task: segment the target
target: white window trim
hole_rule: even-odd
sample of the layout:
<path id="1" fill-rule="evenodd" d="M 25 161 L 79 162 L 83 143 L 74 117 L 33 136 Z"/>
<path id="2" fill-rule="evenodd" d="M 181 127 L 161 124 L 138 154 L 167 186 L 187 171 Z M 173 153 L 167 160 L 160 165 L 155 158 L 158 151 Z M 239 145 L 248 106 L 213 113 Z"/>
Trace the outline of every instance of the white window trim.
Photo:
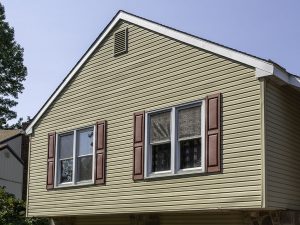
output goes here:
<path id="1" fill-rule="evenodd" d="M 95 176 L 94 177 L 95 169 L 95 146 L 96 136 L 95 131 L 96 133 L 96 126 L 94 125 L 90 125 L 92 126 L 87 126 L 79 128 L 69 131 L 67 131 L 56 134 L 55 158 L 55 172 L 54 187 L 56 188 L 60 188 L 74 186 L 78 186 L 94 184 Z M 77 131 L 87 129 L 89 128 L 93 128 L 93 145 L 92 150 L 93 148 L 92 155 L 93 159 L 92 160 L 92 178 L 91 180 L 83 181 L 77 181 L 77 153 L 78 149 L 76 149 L 77 135 Z M 60 177 L 60 169 L 58 153 L 58 149 L 59 137 L 62 135 L 68 134 L 69 133 L 73 133 L 73 167 L 72 182 L 69 182 L 59 183 Z"/>
<path id="2" fill-rule="evenodd" d="M 205 173 L 205 145 L 206 147 L 205 138 L 205 103 L 204 99 L 199 101 L 196 101 L 178 105 L 171 107 L 146 112 L 145 119 L 145 140 L 144 147 L 145 145 L 144 164 L 144 174 L 145 178 L 154 178 L 161 177 L 182 175 L 186 174 L 201 173 Z M 180 109 L 192 107 L 201 105 L 201 163 L 201 167 L 182 169 L 178 169 L 180 168 L 179 153 L 180 155 L 179 149 L 179 145 L 177 135 L 177 124 L 178 119 L 177 116 Z M 157 113 L 164 112 L 166 111 L 170 111 L 171 121 L 170 129 L 171 133 L 171 166 L 170 170 L 164 171 L 155 172 L 151 172 L 152 156 L 151 152 L 150 137 L 150 115 Z"/>

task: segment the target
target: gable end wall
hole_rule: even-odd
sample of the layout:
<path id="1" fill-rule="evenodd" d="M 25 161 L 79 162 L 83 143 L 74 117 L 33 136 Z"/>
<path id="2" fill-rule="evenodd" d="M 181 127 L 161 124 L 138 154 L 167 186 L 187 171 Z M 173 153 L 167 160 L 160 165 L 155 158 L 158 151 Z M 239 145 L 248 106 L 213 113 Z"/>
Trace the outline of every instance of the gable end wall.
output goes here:
<path id="1" fill-rule="evenodd" d="M 239 209 L 260 208 L 262 196 L 261 157 L 261 145 L 260 86 L 259 81 L 255 79 L 254 69 L 187 45 L 122 21 L 115 29 L 128 28 L 129 39 L 128 53 L 117 57 L 113 57 L 113 35 L 109 34 L 106 40 L 97 50 L 71 82 L 67 86 L 37 124 L 31 140 L 29 193 L 28 200 L 28 216 L 55 216 L 168 211 L 185 211 L 219 209 Z M 137 182 L 132 181 L 132 157 L 133 113 L 143 110 L 158 109 L 201 99 L 215 92 L 223 93 L 222 116 L 223 129 L 222 134 L 222 174 L 189 176 Z M 90 186 L 60 189 L 49 191 L 45 189 L 47 153 L 47 134 L 54 131 L 61 132 L 89 125 L 103 119 L 107 120 L 107 180 L 105 186 Z"/>

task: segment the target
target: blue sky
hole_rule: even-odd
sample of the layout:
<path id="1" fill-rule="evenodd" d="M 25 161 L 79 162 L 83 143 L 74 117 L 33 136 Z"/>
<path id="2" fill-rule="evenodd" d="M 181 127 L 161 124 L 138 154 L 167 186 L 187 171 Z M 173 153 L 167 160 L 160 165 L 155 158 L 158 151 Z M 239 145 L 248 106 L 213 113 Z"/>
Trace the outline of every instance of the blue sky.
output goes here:
<path id="1" fill-rule="evenodd" d="M 19 97 L 19 105 L 15 108 L 19 117 L 34 116 L 64 78 L 116 13 L 121 9 L 137 15 L 213 41 L 254 55 L 275 61 L 292 73 L 300 75 L 300 0 L 263 0 L 253 0 L 249 1 L 233 0 L 220 1 L 214 0 L 114 0 L 107 1 L 93 0 L 65 0 L 37 1 L 1 0 L 5 7 L 7 20 L 15 30 L 15 39 L 24 49 L 24 62 L 28 69 L 28 77 L 24 84 L 26 89 Z"/>

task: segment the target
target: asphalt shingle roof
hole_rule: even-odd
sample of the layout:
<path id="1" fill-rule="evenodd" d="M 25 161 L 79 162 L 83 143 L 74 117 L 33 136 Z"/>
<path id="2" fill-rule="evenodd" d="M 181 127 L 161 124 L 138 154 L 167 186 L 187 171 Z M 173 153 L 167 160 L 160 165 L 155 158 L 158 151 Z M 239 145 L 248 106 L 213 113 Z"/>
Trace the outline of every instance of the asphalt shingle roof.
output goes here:
<path id="1" fill-rule="evenodd" d="M 13 129 L 11 130 L 0 130 L 0 143 L 5 140 L 17 135 L 23 132 L 22 131 L 21 129 Z"/>

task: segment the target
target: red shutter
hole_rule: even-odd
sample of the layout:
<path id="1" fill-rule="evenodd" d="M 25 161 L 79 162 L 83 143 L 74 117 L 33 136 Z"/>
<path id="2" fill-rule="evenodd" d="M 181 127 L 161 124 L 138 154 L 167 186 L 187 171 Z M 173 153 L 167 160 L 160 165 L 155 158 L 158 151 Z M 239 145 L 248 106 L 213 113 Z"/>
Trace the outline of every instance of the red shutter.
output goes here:
<path id="1" fill-rule="evenodd" d="M 55 132 L 53 133 L 49 133 L 48 136 L 48 150 L 47 167 L 47 179 L 46 189 L 49 190 L 53 189 L 54 188 L 54 184 L 55 158 L 55 154 L 56 138 L 56 134 Z"/>
<path id="2" fill-rule="evenodd" d="M 145 111 L 141 112 L 134 113 L 134 128 L 133 147 L 133 180 L 140 180 L 144 178 L 144 123 Z"/>
<path id="3" fill-rule="evenodd" d="M 95 184 L 105 184 L 105 176 L 106 172 L 105 171 L 106 151 L 106 121 L 101 121 L 96 123 L 96 158 L 95 177 Z"/>
<path id="4" fill-rule="evenodd" d="M 220 160 L 221 154 L 220 155 L 221 145 L 221 95 L 219 92 L 218 94 L 214 94 L 206 97 L 206 171 L 209 172 L 220 172 L 221 170 L 221 158 Z"/>

